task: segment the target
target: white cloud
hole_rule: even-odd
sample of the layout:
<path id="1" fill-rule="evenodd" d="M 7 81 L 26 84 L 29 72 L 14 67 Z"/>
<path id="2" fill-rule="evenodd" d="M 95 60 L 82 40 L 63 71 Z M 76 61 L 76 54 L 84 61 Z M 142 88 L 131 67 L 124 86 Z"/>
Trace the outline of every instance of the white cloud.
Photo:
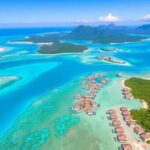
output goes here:
<path id="1" fill-rule="evenodd" d="M 101 16 L 99 19 L 99 21 L 104 22 L 111 22 L 109 23 L 113 22 L 111 23 L 115 22 L 118 22 L 120 20 L 117 16 L 113 16 L 110 12 L 107 16 Z"/>
<path id="2" fill-rule="evenodd" d="M 150 14 L 145 15 L 144 18 L 143 16 L 141 20 L 144 21 L 150 22 Z"/>

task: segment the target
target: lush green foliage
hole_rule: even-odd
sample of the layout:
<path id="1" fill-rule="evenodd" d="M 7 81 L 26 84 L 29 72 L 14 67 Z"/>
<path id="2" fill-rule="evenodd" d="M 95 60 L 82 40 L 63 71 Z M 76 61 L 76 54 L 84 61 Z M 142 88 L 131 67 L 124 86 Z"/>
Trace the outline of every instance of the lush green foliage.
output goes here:
<path id="1" fill-rule="evenodd" d="M 131 78 L 125 81 L 125 85 L 131 88 L 132 89 L 132 93 L 134 97 L 139 99 L 144 100 L 148 103 L 149 107 L 149 109 L 147 110 L 143 109 L 137 110 L 131 110 L 131 114 L 133 118 L 134 119 L 136 120 L 138 124 L 142 126 L 145 130 L 145 131 L 150 132 L 150 80 L 148 80 L 137 78 Z"/>
<path id="2" fill-rule="evenodd" d="M 148 140 L 147 143 L 150 144 L 150 140 Z"/>
<path id="3" fill-rule="evenodd" d="M 138 110 L 131 110 L 131 114 L 134 120 L 136 120 L 137 123 L 142 126 L 145 130 L 145 131 L 150 132 L 150 109 L 146 110 L 142 109 Z"/>
<path id="4" fill-rule="evenodd" d="M 125 81 L 125 85 L 131 88 L 132 89 L 132 93 L 135 98 L 138 98 L 142 100 L 145 100 L 149 105 L 150 107 L 150 80 L 148 80 L 137 78 L 131 78 Z"/>
<path id="5" fill-rule="evenodd" d="M 82 52 L 87 49 L 88 49 L 87 47 L 82 45 L 78 45 L 67 43 L 62 43 L 56 42 L 58 43 L 55 43 L 51 45 L 45 45 L 41 46 L 39 51 L 37 52 L 44 54 L 50 54 L 65 53 L 77 53 Z"/>

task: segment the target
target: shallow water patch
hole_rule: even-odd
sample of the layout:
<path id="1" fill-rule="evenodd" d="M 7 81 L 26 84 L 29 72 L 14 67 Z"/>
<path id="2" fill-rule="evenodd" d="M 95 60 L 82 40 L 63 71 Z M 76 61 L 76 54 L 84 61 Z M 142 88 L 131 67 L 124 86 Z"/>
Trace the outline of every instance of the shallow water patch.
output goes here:
<path id="1" fill-rule="evenodd" d="M 58 136 L 65 135 L 69 130 L 71 128 L 78 123 L 79 123 L 80 119 L 77 117 L 72 117 L 68 115 L 66 115 L 64 116 L 59 118 L 55 120 L 55 132 L 56 136 Z"/>
<path id="2" fill-rule="evenodd" d="M 50 134 L 50 130 L 48 128 L 44 128 L 40 131 L 37 131 L 30 133 L 29 134 L 25 136 L 24 141 L 24 142 L 21 147 L 22 150 L 26 150 L 28 149 L 33 150 L 41 148 L 39 147 L 41 146 L 45 143 L 48 138 Z"/>

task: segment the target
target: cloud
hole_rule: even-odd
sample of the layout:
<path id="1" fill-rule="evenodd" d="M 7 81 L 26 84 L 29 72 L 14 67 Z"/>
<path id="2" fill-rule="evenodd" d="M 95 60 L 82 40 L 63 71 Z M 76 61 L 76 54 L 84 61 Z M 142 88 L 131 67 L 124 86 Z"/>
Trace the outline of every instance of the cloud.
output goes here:
<path id="1" fill-rule="evenodd" d="M 150 14 L 148 14 L 144 16 L 140 19 L 143 21 L 150 22 Z"/>
<path id="2" fill-rule="evenodd" d="M 107 16 L 101 16 L 99 19 L 100 22 L 111 22 L 109 23 L 113 22 L 111 23 L 115 22 L 118 22 L 120 20 L 117 16 L 113 16 L 110 12 Z"/>

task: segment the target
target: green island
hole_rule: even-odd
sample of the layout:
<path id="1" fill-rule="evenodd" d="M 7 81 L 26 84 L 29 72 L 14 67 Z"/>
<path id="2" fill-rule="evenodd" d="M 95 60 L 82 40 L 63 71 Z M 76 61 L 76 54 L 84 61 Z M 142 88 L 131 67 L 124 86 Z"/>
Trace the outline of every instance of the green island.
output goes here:
<path id="1" fill-rule="evenodd" d="M 150 132 L 150 80 L 143 79 L 134 77 L 131 78 L 126 80 L 125 82 L 125 86 L 126 86 L 132 89 L 132 93 L 135 99 L 136 98 L 142 100 L 144 100 L 148 105 L 148 109 L 132 110 L 131 109 L 131 114 L 134 120 L 136 120 L 136 122 L 140 125 L 141 125 L 142 128 L 145 129 L 146 132 Z"/>
<path id="2" fill-rule="evenodd" d="M 146 26 L 141 26 L 137 28 L 132 28 L 125 26 L 119 26 L 112 24 L 108 24 L 110 25 L 100 25 L 96 27 L 81 25 L 78 26 L 74 28 L 71 32 L 65 33 L 57 33 L 38 35 L 32 35 L 27 38 L 11 42 L 32 42 L 37 44 L 38 43 L 44 43 L 57 42 L 61 40 L 89 40 L 93 42 L 94 43 L 101 43 L 105 44 L 110 43 L 116 43 L 133 42 L 140 41 L 143 39 L 147 39 L 147 37 L 143 37 L 139 35 L 139 33 L 148 34 L 149 34 L 149 30 L 145 30 L 145 28 L 149 28 L 148 29 L 150 28 Z M 132 35 L 131 37 L 131 34 L 135 34 L 134 36 Z"/>
<path id="3" fill-rule="evenodd" d="M 81 45 L 77 45 L 68 43 L 64 43 L 56 42 L 51 45 L 43 45 L 39 47 L 41 48 L 37 51 L 41 54 L 53 54 L 68 53 L 80 53 L 88 49 L 88 47 Z"/>
<path id="4" fill-rule="evenodd" d="M 99 59 L 109 62 L 119 64 L 126 64 L 126 62 L 122 61 L 114 60 L 116 59 L 108 56 L 102 56 L 104 57 L 100 57 Z"/>
<path id="5" fill-rule="evenodd" d="M 57 42 L 58 42 L 59 39 L 64 39 L 62 38 L 66 35 L 65 34 L 59 33 L 60 34 L 54 33 L 54 34 L 50 34 L 36 35 L 29 36 L 28 38 L 23 39 L 15 41 L 13 42 L 32 42 L 36 44 L 41 43 Z"/>

